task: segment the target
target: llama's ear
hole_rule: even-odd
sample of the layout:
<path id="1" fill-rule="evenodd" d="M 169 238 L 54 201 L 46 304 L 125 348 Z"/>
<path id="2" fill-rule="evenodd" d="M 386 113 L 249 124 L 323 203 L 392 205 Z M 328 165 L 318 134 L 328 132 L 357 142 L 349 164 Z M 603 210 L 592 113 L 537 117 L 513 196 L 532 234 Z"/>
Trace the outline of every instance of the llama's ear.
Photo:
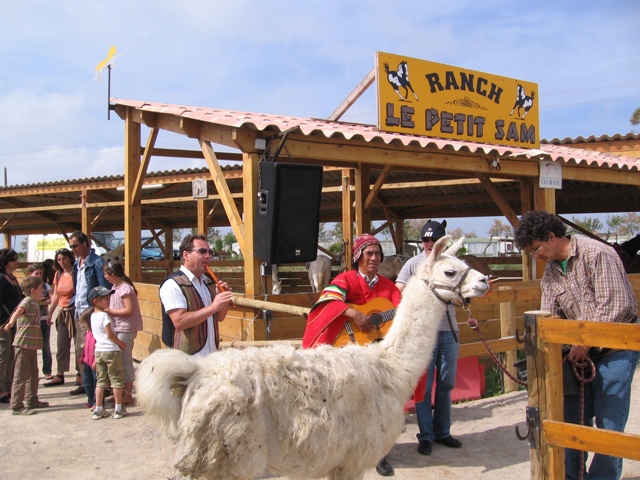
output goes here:
<path id="1" fill-rule="evenodd" d="M 428 259 L 433 262 L 443 253 L 446 247 L 451 240 L 451 236 L 447 235 L 437 241 L 434 246 Z"/>
<path id="2" fill-rule="evenodd" d="M 457 252 L 459 251 L 463 244 L 466 237 L 462 237 L 456 241 L 443 253 L 450 256 L 457 256 Z"/>

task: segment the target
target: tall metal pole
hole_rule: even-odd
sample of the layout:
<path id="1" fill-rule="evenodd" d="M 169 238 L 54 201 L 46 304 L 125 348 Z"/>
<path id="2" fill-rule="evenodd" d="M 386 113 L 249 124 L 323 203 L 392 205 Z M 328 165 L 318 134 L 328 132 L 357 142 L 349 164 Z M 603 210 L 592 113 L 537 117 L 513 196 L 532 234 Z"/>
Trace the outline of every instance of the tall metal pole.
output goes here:
<path id="1" fill-rule="evenodd" d="M 110 109 L 111 111 L 110 104 L 110 97 L 111 77 L 111 65 L 108 65 L 108 93 L 107 100 L 108 120 L 110 120 Z"/>

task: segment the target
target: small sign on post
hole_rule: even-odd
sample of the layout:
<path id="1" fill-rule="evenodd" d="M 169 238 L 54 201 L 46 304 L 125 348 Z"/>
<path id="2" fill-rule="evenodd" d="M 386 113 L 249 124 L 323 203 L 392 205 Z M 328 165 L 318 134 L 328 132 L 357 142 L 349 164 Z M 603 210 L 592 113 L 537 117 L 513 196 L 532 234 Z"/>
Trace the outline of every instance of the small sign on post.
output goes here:
<path id="1" fill-rule="evenodd" d="M 539 160 L 539 187 L 549 189 L 562 189 L 562 168 L 560 164 L 549 160 Z"/>
<path id="2" fill-rule="evenodd" d="M 194 199 L 203 198 L 207 198 L 208 195 L 207 190 L 207 182 L 204 178 L 199 178 L 192 181 L 192 193 Z"/>

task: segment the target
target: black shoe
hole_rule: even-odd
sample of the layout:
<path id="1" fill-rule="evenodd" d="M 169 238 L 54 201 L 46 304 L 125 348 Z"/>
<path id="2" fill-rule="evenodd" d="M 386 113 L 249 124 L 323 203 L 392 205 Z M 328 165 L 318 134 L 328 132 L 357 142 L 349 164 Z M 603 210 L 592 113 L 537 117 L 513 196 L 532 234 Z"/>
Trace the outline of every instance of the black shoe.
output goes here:
<path id="1" fill-rule="evenodd" d="M 432 443 L 429 441 L 419 441 L 418 452 L 419 454 L 424 455 L 431 455 L 432 451 Z"/>
<path id="2" fill-rule="evenodd" d="M 461 448 L 462 444 L 459 440 L 456 439 L 451 436 L 447 436 L 447 437 L 440 439 L 436 439 L 435 442 L 442 444 L 450 448 Z"/>
<path id="3" fill-rule="evenodd" d="M 376 466 L 376 471 L 379 475 L 388 477 L 389 476 L 393 476 L 394 474 L 394 469 L 387 461 L 385 456 Z"/>
<path id="4" fill-rule="evenodd" d="M 72 395 L 78 395 L 85 394 L 86 392 L 83 386 L 78 386 L 77 388 L 69 392 L 71 396 Z"/>

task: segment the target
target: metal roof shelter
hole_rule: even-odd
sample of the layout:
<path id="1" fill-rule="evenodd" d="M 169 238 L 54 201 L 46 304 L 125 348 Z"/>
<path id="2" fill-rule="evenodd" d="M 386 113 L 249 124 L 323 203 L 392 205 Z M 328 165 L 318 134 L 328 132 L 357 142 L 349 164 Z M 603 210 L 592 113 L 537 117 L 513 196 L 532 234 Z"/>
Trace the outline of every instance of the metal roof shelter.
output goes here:
<path id="1" fill-rule="evenodd" d="M 125 123 L 125 175 L 0 189 L 0 220 L 4 234 L 59 233 L 75 230 L 94 231 L 125 230 L 125 264 L 130 277 L 139 282 L 141 275 L 140 255 L 141 229 L 171 233 L 171 229 L 197 226 L 203 232 L 210 226 L 231 225 L 244 255 L 246 296 L 256 294 L 260 261 L 253 256 L 253 225 L 258 187 L 258 172 L 262 151 L 255 148 L 258 138 L 269 141 L 272 154 L 287 133 L 278 161 L 322 165 L 325 169 L 320 222 L 343 221 L 345 240 L 368 230 L 371 220 L 382 220 L 390 229 L 398 251 L 402 246 L 402 222 L 407 218 L 496 216 L 503 215 L 515 226 L 518 215 L 535 207 L 562 214 L 640 211 L 640 171 L 638 158 L 567 146 L 558 140 L 534 150 L 377 131 L 375 126 L 335 121 L 163 104 L 113 98 L 112 106 Z M 146 173 L 151 157 L 202 158 L 207 168 Z M 539 159 L 562 164 L 563 187 L 560 191 L 538 188 Z M 167 150 L 154 147 L 160 129 L 193 138 L 193 150 Z M 193 200 L 190 181 L 204 177 L 210 185 L 208 198 Z M 219 146 L 236 149 L 239 153 L 221 152 Z M 236 165 L 223 167 L 219 160 L 232 160 Z"/>

